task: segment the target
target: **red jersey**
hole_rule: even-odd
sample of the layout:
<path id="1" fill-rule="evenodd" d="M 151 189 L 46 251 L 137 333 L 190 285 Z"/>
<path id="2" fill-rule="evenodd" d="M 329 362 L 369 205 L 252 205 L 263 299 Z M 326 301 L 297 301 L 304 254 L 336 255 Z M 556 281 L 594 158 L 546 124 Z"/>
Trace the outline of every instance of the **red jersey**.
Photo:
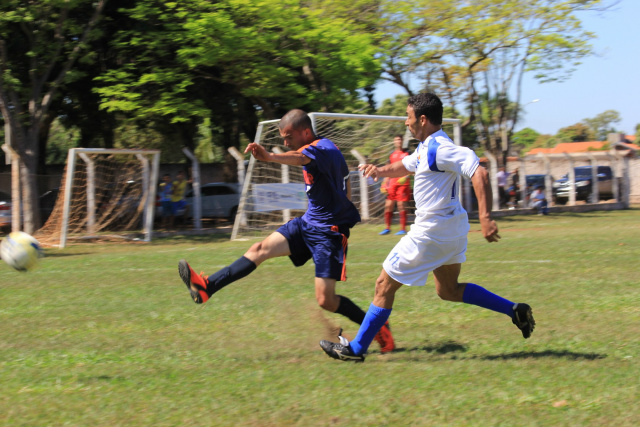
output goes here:
<path id="1" fill-rule="evenodd" d="M 401 160 L 402 159 L 407 156 L 409 156 L 409 153 L 400 150 L 396 150 L 391 153 L 390 158 L 390 163 L 394 163 Z M 389 186 L 397 185 L 397 181 L 402 178 L 390 178 L 389 181 Z M 409 179 L 405 179 L 403 184 L 398 184 L 401 185 L 409 185 L 410 181 Z"/>

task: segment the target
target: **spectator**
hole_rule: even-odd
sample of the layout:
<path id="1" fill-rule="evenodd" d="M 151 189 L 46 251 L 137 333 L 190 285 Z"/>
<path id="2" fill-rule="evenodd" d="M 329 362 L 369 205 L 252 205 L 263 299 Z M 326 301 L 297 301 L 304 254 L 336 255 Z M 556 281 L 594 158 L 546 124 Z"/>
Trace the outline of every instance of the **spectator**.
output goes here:
<path id="1" fill-rule="evenodd" d="M 548 215 L 548 203 L 544 193 L 544 187 L 539 185 L 534 190 L 531 194 L 530 199 L 530 206 L 537 209 L 538 215 Z"/>
<path id="2" fill-rule="evenodd" d="M 169 174 L 165 174 L 162 181 L 159 185 L 159 197 L 161 206 L 162 222 L 162 227 L 167 228 L 169 224 L 170 219 L 172 216 L 172 198 L 173 184 L 171 180 L 171 176 Z"/>
<path id="3" fill-rule="evenodd" d="M 514 207 L 518 207 L 518 201 L 522 199 L 520 184 L 519 171 L 517 167 L 511 174 L 511 182 L 512 184 L 510 194 L 510 202 Z"/>
<path id="4" fill-rule="evenodd" d="M 174 226 L 175 224 L 175 218 L 181 210 L 183 213 L 183 218 L 186 214 L 186 204 L 185 195 L 187 187 L 187 182 L 183 171 L 178 171 L 175 182 L 173 180 L 172 188 L 171 205 L 172 203 L 171 216 L 171 225 Z"/>
<path id="5" fill-rule="evenodd" d="M 508 200 L 507 195 L 507 183 L 509 174 L 505 171 L 505 167 L 500 167 L 498 172 L 496 176 L 497 177 L 499 192 L 499 207 L 501 208 L 506 205 Z"/>

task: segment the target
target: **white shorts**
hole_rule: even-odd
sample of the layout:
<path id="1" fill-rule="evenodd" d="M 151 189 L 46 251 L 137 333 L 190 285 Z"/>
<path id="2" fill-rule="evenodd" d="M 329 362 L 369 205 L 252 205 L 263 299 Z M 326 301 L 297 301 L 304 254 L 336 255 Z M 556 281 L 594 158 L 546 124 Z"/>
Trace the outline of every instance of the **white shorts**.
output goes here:
<path id="1" fill-rule="evenodd" d="M 416 237 L 410 232 L 401 239 L 389 254 L 383 264 L 383 268 L 389 276 L 400 283 L 410 286 L 425 286 L 429 272 L 443 265 L 463 263 L 466 259 L 467 237 L 466 235 L 457 240 L 449 241 L 437 241 L 424 236 Z"/>

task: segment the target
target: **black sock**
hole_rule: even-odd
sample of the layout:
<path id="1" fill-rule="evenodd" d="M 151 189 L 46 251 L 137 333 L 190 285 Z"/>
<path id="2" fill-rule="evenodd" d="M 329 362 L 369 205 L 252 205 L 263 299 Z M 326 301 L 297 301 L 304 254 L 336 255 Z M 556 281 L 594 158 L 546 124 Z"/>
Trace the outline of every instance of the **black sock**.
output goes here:
<path id="1" fill-rule="evenodd" d="M 341 295 L 338 295 L 340 302 L 338 307 L 336 313 L 340 314 L 346 317 L 352 321 L 358 324 L 362 324 L 364 320 L 366 313 L 348 298 Z"/>
<path id="2" fill-rule="evenodd" d="M 207 287 L 207 292 L 210 296 L 227 285 L 244 277 L 254 271 L 257 267 L 255 263 L 247 258 L 242 256 L 230 265 L 222 269 L 208 277 L 209 283 Z"/>

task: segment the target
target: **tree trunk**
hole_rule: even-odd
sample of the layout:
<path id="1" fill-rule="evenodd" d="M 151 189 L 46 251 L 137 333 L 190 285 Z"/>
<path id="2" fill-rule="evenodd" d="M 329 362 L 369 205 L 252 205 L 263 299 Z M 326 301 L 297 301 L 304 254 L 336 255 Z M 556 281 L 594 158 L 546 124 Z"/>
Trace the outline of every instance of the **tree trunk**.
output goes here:
<path id="1" fill-rule="evenodd" d="M 19 161 L 21 190 L 22 192 L 23 227 L 24 231 L 29 234 L 33 234 L 40 226 L 40 220 L 39 203 L 37 185 L 37 174 L 38 144 L 37 137 L 38 133 L 37 129 L 32 129 L 28 133 L 27 139 L 24 146 L 28 148 L 21 153 Z"/>

